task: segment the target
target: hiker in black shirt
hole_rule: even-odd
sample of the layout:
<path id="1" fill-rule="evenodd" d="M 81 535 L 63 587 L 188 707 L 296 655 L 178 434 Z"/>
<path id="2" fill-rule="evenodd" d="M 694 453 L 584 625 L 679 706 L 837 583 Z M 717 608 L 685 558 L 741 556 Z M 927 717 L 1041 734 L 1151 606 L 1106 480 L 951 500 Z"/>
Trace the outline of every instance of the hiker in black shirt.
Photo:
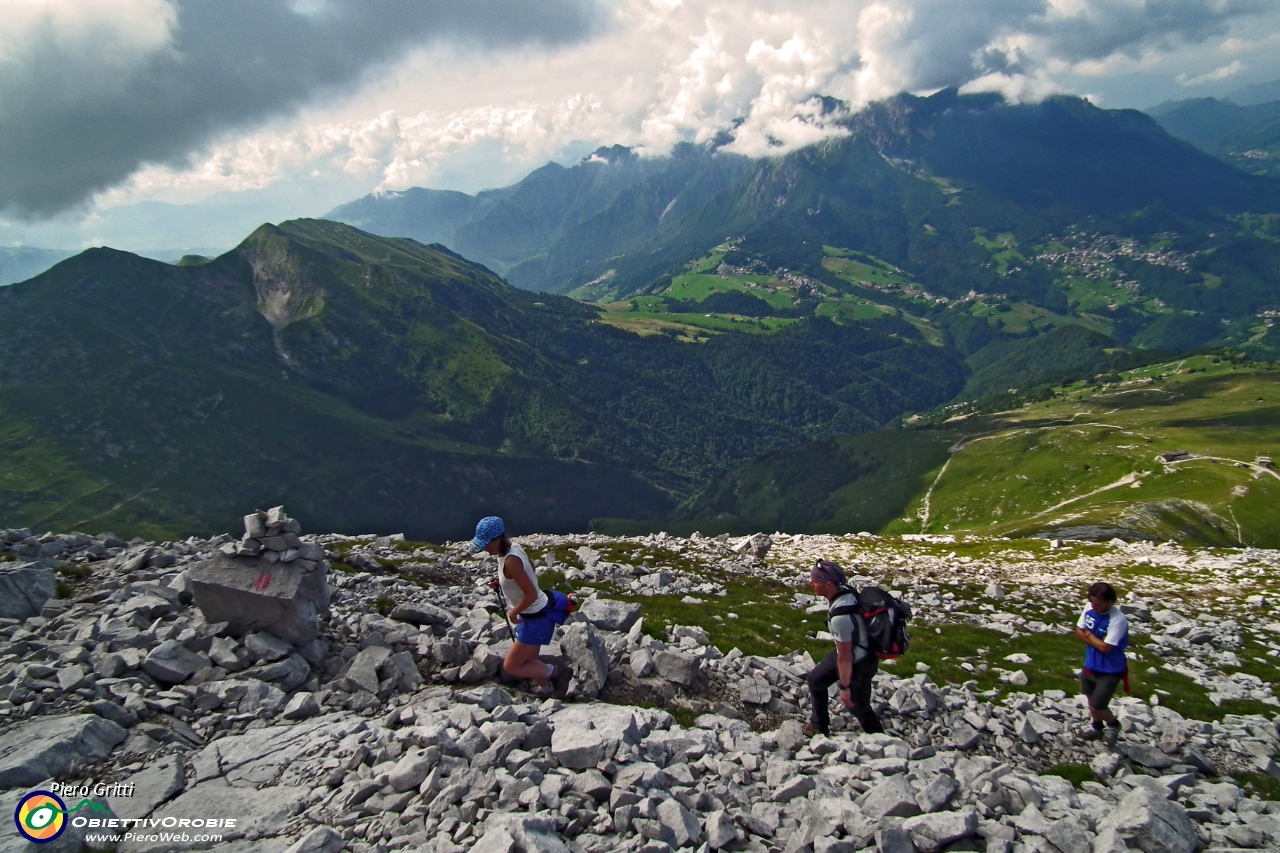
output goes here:
<path id="1" fill-rule="evenodd" d="M 866 733 L 877 733 L 885 731 L 871 704 L 872 684 L 880 660 L 871 653 L 865 625 L 862 619 L 849 612 L 829 616 L 829 629 L 835 640 L 835 649 L 818 664 L 807 676 L 812 702 L 811 722 L 805 726 L 805 733 L 810 736 L 819 732 L 829 736 L 829 688 L 834 683 L 840 683 L 840 701 L 855 714 Z M 847 609 L 857 604 L 857 596 L 847 587 L 844 572 L 833 563 L 821 559 L 810 572 L 810 584 L 814 594 L 827 598 L 830 611 Z"/>

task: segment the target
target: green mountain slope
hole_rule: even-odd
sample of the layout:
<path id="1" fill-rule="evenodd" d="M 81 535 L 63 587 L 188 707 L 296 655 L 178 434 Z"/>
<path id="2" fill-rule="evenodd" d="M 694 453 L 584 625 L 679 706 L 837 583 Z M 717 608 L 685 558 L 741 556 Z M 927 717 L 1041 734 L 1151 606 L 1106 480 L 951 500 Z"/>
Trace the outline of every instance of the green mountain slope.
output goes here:
<path id="1" fill-rule="evenodd" d="M 0 512 L 9 524 L 52 527 L 101 526 L 119 531 L 188 532 L 228 529 L 244 507 L 287 501 L 325 528 L 398 530 L 429 537 L 459 536 L 478 511 L 499 511 L 525 529 L 582 529 L 596 515 L 656 515 L 695 489 L 715 470 L 760 453 L 847 431 L 871 429 L 950 398 L 963 383 L 964 367 L 954 354 L 860 326 L 814 318 L 764 341 L 728 334 L 694 347 L 664 335 L 642 338 L 598 322 L 599 310 L 572 300 L 520 291 L 446 250 L 401 239 L 378 238 L 337 223 L 305 220 L 260 228 L 236 249 L 209 263 L 175 267 L 110 250 L 91 250 L 30 281 L 0 290 L 0 320 L 12 332 L 0 340 Z"/>
<path id="2" fill-rule="evenodd" d="M 976 400 L 1002 393 L 1016 393 L 1044 385 L 1054 385 L 1080 377 L 1108 373 L 1148 363 L 1160 357 L 1158 353 L 1117 348 L 1113 339 L 1079 325 L 1066 325 L 1032 338 L 997 343 L 986 347 L 966 360 L 972 371 L 960 399 Z"/>
<path id="3" fill-rule="evenodd" d="M 1040 284 L 1021 263 L 1015 272 L 992 263 L 995 252 L 975 239 L 975 234 L 1007 234 L 1016 246 L 1045 245 L 1086 222 L 1091 233 L 1156 233 L 1182 228 L 1202 251 L 1205 223 L 1224 223 L 1224 213 L 1280 211 L 1280 183 L 1242 173 L 1169 136 L 1150 118 L 1132 111 L 1102 111 L 1077 98 L 1055 98 L 1038 105 L 1008 106 L 997 98 L 943 92 L 927 99 L 904 96 L 875 104 L 849 118 L 851 134 L 772 160 L 756 161 L 750 173 L 654 241 L 630 267 L 615 261 L 617 291 L 625 296 L 721 243 L 726 236 L 745 234 L 744 247 L 759 254 L 771 270 L 783 266 L 804 274 L 819 275 L 823 244 L 868 254 L 900 269 L 930 292 L 955 299 L 971 291 L 1005 293 L 1045 304 L 1053 280 Z"/>
<path id="4" fill-rule="evenodd" d="M 1280 475 L 1256 460 L 1280 452 L 1280 372 L 1200 357 L 1128 371 L 1101 388 L 1077 383 L 1051 400 L 992 415 L 956 416 L 934 427 L 844 437 L 766 456 L 719 475 L 684 512 L 685 526 L 711 531 L 781 530 L 804 532 L 982 533 L 990 535 L 1173 539 L 1220 545 L 1280 546 Z M 1165 463 L 1158 456 L 1179 451 L 1191 454 Z"/>

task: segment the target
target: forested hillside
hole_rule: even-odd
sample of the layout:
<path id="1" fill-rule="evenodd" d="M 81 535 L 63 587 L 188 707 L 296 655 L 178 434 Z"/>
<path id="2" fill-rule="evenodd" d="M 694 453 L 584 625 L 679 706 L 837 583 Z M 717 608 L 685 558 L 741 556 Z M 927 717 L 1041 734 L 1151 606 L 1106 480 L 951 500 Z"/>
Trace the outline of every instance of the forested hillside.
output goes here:
<path id="1" fill-rule="evenodd" d="M 665 335 L 642 337 L 599 323 L 599 310 L 572 300 L 518 290 L 442 248 L 379 238 L 336 223 L 306 220 L 260 228 L 236 249 L 208 263 L 174 267 L 113 250 L 91 250 L 30 281 L 0 290 L 0 319 L 11 332 L 0 339 L 0 507 L 15 524 L 170 531 L 225 529 L 245 505 L 291 502 L 332 529 L 393 528 L 435 538 L 459 534 L 476 512 L 501 510 L 515 524 L 546 529 L 584 527 L 595 515 L 658 515 L 697 489 L 716 470 L 760 453 L 844 432 L 873 429 L 952 397 L 964 383 L 965 367 L 955 353 L 863 325 L 811 318 L 773 336 L 725 335 L 695 347 Z"/>

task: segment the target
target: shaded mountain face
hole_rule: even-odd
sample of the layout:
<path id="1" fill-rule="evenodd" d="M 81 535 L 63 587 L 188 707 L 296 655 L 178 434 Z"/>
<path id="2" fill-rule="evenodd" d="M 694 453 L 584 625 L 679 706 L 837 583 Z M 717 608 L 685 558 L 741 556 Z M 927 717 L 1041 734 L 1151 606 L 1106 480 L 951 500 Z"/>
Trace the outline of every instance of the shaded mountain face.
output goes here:
<path id="1" fill-rule="evenodd" d="M 1280 177 L 1280 100 L 1255 104 L 1243 105 L 1213 98 L 1198 98 L 1162 104 L 1149 112 L 1169 133 L 1252 174 Z"/>
<path id="2" fill-rule="evenodd" d="M 949 89 L 928 98 L 902 96 L 875 104 L 850 119 L 851 130 L 870 139 L 884 156 L 926 169 L 930 175 L 966 182 L 1018 205 L 1067 217 L 1124 215 L 1157 204 L 1192 220 L 1203 219 L 1218 211 L 1273 210 L 1280 198 L 1278 186 L 1258 181 L 1222 165 L 1173 138 L 1148 116 L 1133 110 L 1102 110 L 1079 98 L 1058 96 L 1033 105 L 1008 105 L 997 95 L 961 96 Z"/>
<path id="3" fill-rule="evenodd" d="M 958 355 L 902 336 L 814 317 L 773 336 L 724 335 L 702 345 L 681 344 L 665 334 L 644 338 L 600 324 L 597 309 L 571 300 L 518 290 L 442 247 L 376 237 L 334 222 L 304 220 L 260 228 L 236 249 L 208 263 L 174 267 L 108 249 L 90 250 L 27 282 L 0 290 L 0 320 L 13 331 L 0 341 L 0 511 L 10 523 L 49 528 L 97 527 L 162 534 L 230 530 L 244 506 L 290 502 L 325 529 L 399 530 L 430 538 L 459 538 L 479 514 L 502 513 L 515 529 L 583 529 L 593 517 L 659 515 L 727 463 L 840 432 L 871 429 L 955 395 L 966 373 Z"/>
<path id="4" fill-rule="evenodd" d="M 752 162 L 746 158 L 688 144 L 677 146 L 671 157 L 656 162 L 659 167 L 643 179 L 623 188 L 593 215 L 569 228 L 541 251 L 510 270 L 509 279 L 517 287 L 556 293 L 572 293 L 593 280 L 605 284 L 606 292 L 620 292 L 616 278 L 620 273 L 626 281 L 644 277 L 646 253 L 651 253 L 670 234 L 682 245 L 694 245 L 679 236 L 685 233 L 685 218 L 732 188 L 751 170 Z"/>

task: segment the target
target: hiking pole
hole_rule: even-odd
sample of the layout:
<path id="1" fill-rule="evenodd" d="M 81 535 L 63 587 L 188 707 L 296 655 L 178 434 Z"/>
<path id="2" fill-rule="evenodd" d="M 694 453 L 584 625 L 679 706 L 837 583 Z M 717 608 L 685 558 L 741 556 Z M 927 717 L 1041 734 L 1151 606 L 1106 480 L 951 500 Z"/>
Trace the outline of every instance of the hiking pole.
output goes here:
<path id="1" fill-rule="evenodd" d="M 489 583 L 490 588 L 496 593 L 501 610 L 505 621 L 508 627 L 510 636 L 513 642 L 515 641 L 514 630 L 509 617 L 506 599 L 499 582 L 497 578 L 493 578 Z"/>

